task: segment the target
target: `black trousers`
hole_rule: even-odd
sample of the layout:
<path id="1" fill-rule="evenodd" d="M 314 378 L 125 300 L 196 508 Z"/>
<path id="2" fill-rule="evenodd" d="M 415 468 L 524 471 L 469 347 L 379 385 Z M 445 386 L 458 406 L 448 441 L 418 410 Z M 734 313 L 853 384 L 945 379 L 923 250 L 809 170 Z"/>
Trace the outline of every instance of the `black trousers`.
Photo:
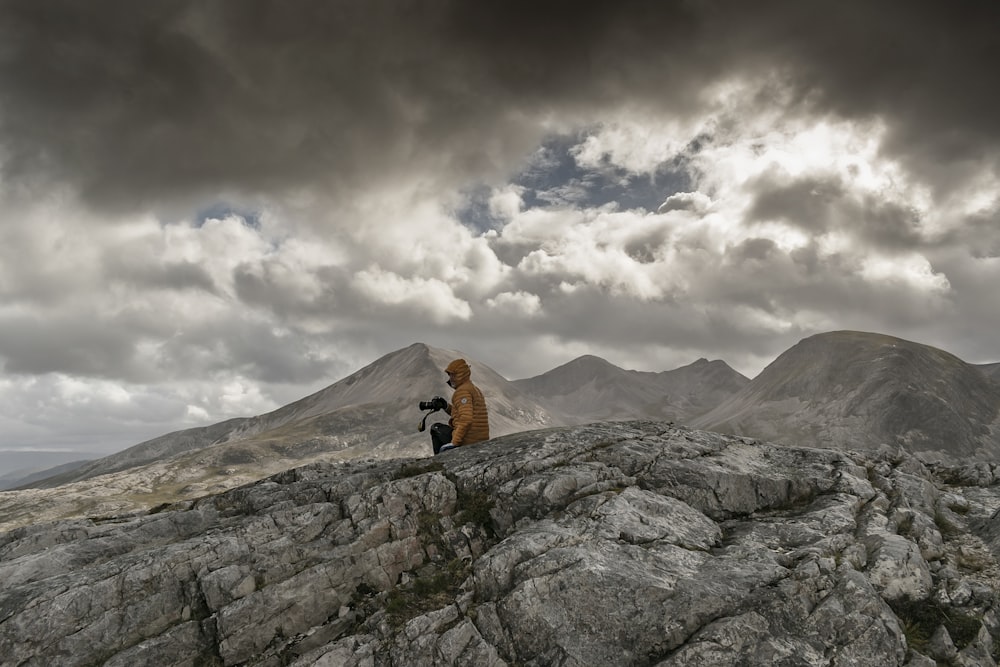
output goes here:
<path id="1" fill-rule="evenodd" d="M 439 422 L 434 424 L 430 427 L 430 431 L 433 449 L 433 452 L 436 456 L 440 451 L 442 446 L 446 445 L 451 443 L 453 429 L 448 424 Z"/>

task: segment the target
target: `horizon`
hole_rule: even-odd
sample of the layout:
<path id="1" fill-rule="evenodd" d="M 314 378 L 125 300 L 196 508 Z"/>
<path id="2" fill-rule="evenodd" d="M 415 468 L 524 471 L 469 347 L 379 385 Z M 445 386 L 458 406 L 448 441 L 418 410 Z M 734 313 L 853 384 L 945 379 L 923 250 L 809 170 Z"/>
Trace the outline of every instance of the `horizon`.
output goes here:
<path id="1" fill-rule="evenodd" d="M 339 378 L 309 393 L 293 399 L 286 405 L 305 398 L 345 380 L 386 357 L 403 351 L 413 346 L 420 345 L 434 349 L 466 355 L 466 360 L 485 365 L 509 382 L 531 379 L 567 365 L 584 357 L 594 357 L 625 371 L 636 372 L 668 372 L 696 363 L 697 359 L 673 368 L 665 369 L 652 369 L 626 368 L 600 356 L 587 353 L 583 354 L 524 378 L 509 378 L 495 368 L 492 364 L 459 350 L 448 350 L 420 341 L 414 341 L 401 347 L 384 353 Z M 18 471 L 3 462 L 3 454 L 62 454 L 78 456 L 84 458 L 71 458 L 65 462 L 77 460 L 94 460 L 120 452 L 142 443 L 177 431 L 210 426 L 225 420 L 218 420 L 153 434 L 146 438 L 112 449 L 93 448 L 89 451 L 83 451 L 70 447 L 0 447 L 0 478 Z M 813 335 L 844 333 L 858 333 L 881 336 L 888 336 L 877 332 L 864 332 L 849 330 L 834 330 Z M 988 362 L 981 365 L 961 360 L 979 368 L 995 365 L 1000 362 Z M 734 370 L 740 372 L 723 359 L 705 359 L 709 362 L 721 361 Z M 226 418 L 251 418 L 251 413 L 241 415 L 232 415 Z M 917 345 L 932 347 L 920 342 L 899 339 Z M 753 376 L 742 375 L 752 382 L 759 373 Z M 20 469 L 30 469 L 34 466 L 28 465 Z M 277 406 L 272 412 L 286 406 Z M 940 348 L 935 348 L 950 353 L 950 351 Z M 768 365 L 780 356 L 779 353 Z"/>
<path id="2" fill-rule="evenodd" d="M 873 3 L 718 2 L 492 3 L 441 0 L 413 13 L 392 0 L 204 3 L 169 0 L 165 3 L 0 3 L 0 370 L 0 445 L 121 448 L 159 434 L 276 409 L 415 339 L 463 350 L 508 377 L 523 379 L 590 353 L 625 369 L 675 369 L 700 358 L 719 359 L 749 378 L 802 337 L 838 329 L 880 332 L 944 349 L 973 364 L 996 363 L 1000 303 L 1000 122 L 990 81 L 1000 45 L 988 28 L 1000 21 L 1000 4 L 969 3 L 957 8 L 926 0 Z"/>

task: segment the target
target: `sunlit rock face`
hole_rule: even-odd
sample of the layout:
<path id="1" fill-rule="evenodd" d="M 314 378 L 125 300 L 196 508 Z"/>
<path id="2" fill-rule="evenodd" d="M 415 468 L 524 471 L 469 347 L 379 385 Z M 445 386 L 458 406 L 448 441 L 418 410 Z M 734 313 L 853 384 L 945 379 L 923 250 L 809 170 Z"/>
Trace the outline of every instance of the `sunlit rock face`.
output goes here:
<path id="1" fill-rule="evenodd" d="M 1000 632 L 998 615 L 1000 528 L 997 466 L 981 463 L 959 468 L 923 463 L 902 450 L 881 454 L 786 446 L 679 427 L 666 422 L 637 421 L 554 428 L 511 435 L 428 459 L 310 464 L 245 486 L 145 513 L 38 524 L 0 534 L 0 665 L 654 665 L 658 666 L 793 665 L 994 665 Z"/>

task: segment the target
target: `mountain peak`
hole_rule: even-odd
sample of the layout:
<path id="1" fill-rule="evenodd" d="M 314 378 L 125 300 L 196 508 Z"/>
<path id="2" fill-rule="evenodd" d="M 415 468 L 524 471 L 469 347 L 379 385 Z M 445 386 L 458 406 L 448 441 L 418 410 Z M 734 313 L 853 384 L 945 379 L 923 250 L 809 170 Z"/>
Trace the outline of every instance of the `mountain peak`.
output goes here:
<path id="1" fill-rule="evenodd" d="M 1000 432 L 994 434 L 993 425 L 1000 409 L 1000 391 L 981 370 L 940 349 L 887 335 L 854 331 L 838 331 L 807 337 L 780 355 L 742 390 L 704 416 L 692 422 L 693 426 L 797 443 L 844 448 L 875 448 L 881 445 L 901 445 L 912 451 L 937 452 L 945 455 L 993 457 L 1000 453 Z"/>
<path id="2" fill-rule="evenodd" d="M 538 376 L 515 381 L 516 386 L 535 395 L 564 395 L 581 387 L 598 383 L 605 383 L 615 380 L 621 381 L 626 378 L 628 372 L 599 357 L 587 354 L 576 358 Z"/>
<path id="3" fill-rule="evenodd" d="M 513 382 L 518 388 L 566 415 L 577 423 L 601 420 L 646 417 L 683 421 L 705 412 L 742 387 L 747 380 L 723 362 L 698 362 L 672 371 L 656 372 L 625 370 L 595 355 L 583 355 L 542 375 Z"/>
<path id="4" fill-rule="evenodd" d="M 204 484 L 234 483 L 259 478 L 270 465 L 271 471 L 290 462 L 339 457 L 387 458 L 423 455 L 430 449 L 428 435 L 415 428 L 423 415 L 417 405 L 436 396 L 451 396 L 444 369 L 454 358 L 465 358 L 472 368 L 472 379 L 486 396 L 489 408 L 491 432 L 494 436 L 564 423 L 562 419 L 538 405 L 490 367 L 459 351 L 443 349 L 417 342 L 389 353 L 327 387 L 266 414 L 227 420 L 210 426 L 169 433 L 95 461 L 67 473 L 32 482 L 34 487 L 51 487 L 113 473 L 121 473 L 150 464 L 171 461 L 167 469 L 192 467 L 203 471 Z M 447 413 L 435 413 L 426 424 L 447 420 Z M 187 486 L 190 491 L 201 488 L 192 478 Z"/>

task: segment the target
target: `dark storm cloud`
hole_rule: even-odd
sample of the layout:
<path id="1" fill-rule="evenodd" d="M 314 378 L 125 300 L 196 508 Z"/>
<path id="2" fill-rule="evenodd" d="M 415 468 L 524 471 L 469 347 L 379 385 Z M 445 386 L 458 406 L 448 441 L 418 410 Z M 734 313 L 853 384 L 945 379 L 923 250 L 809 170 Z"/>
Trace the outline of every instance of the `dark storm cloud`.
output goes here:
<path id="1" fill-rule="evenodd" d="M 700 294 L 703 302 L 726 306 L 725 311 L 747 306 L 783 319 L 792 320 L 795 313 L 820 313 L 834 316 L 843 322 L 864 322 L 862 329 L 901 329 L 915 326 L 928 317 L 943 314 L 952 295 L 912 288 L 904 266 L 898 269 L 898 274 L 875 279 L 865 277 L 864 260 L 854 255 L 823 252 L 816 240 L 792 251 L 781 250 L 772 240 L 756 238 L 744 241 L 727 252 L 717 271 L 703 274 Z"/>
<path id="2" fill-rule="evenodd" d="M 177 262 L 167 262 L 157 265 L 150 265 L 148 261 L 139 262 L 133 261 L 127 256 L 112 256 L 108 253 L 101 264 L 105 276 L 109 281 L 126 283 L 134 288 L 142 288 L 173 290 L 200 290 L 210 293 L 217 293 L 217 288 L 208 272 L 200 265 L 185 261 Z"/>
<path id="3" fill-rule="evenodd" d="M 0 328 L 4 333 L 0 341 L 0 360 L 3 364 L 3 372 L 10 374 L 41 375 L 55 371 L 93 377 L 136 377 L 138 372 L 134 365 L 135 343 L 130 332 L 123 329 L 109 328 L 103 322 L 72 316 L 63 316 L 44 319 L 28 316 L 9 316 L 0 320 Z"/>
<path id="4" fill-rule="evenodd" d="M 235 292 L 240 301 L 248 306 L 269 309 L 283 318 L 321 315 L 334 312 L 342 300 L 339 292 L 348 279 L 346 272 L 340 269 L 331 269 L 319 272 L 318 279 L 323 281 L 319 294 L 305 293 L 296 285 L 284 284 L 280 279 L 276 279 L 274 274 L 280 271 L 280 267 L 275 267 L 267 263 L 263 263 L 259 266 L 240 265 L 234 269 L 233 278 Z"/>
<path id="5" fill-rule="evenodd" d="M 33 316 L 8 316 L 0 319 L 0 368 L 9 375 L 40 375 L 59 373 L 88 378 L 113 378 L 133 382 L 143 382 L 210 377 L 214 374 L 235 370 L 248 378 L 273 382 L 310 382 L 329 376 L 332 362 L 314 351 L 315 338 L 302 331 L 277 329 L 271 321 L 261 321 L 248 312 L 238 319 L 207 319 L 175 331 L 167 329 L 154 313 L 121 311 L 112 316 L 100 316 L 80 310 L 42 318 Z M 155 342 L 153 349 L 144 349 L 143 343 Z"/>
<path id="6" fill-rule="evenodd" d="M 796 180 L 790 183 L 774 183 L 762 178 L 763 182 L 755 185 L 756 195 L 753 204 L 748 212 L 748 219 L 752 221 L 781 220 L 798 226 L 811 227 L 821 232 L 826 231 L 831 225 L 831 204 L 845 195 L 845 189 L 838 179 L 825 180 L 813 177 Z"/>
<path id="7" fill-rule="evenodd" d="M 613 3 L 533 2 L 361 2 L 232 0 L 224 2 L 5 0 L 0 4 L 0 135 L 5 180 L 69 181 L 96 203 L 136 205 L 221 192 L 260 192 L 307 184 L 346 185 L 424 168 L 449 178 L 474 179 L 502 175 L 539 140 L 538 116 L 571 118 L 624 103 L 695 112 L 699 87 L 719 77 L 778 70 L 804 106 L 849 117 L 882 115 L 889 123 L 891 147 L 943 183 L 956 173 L 938 167 L 992 156 L 1000 127 L 992 67 L 1000 58 L 995 3 L 887 2 L 622 1 Z"/>
<path id="8" fill-rule="evenodd" d="M 914 250 L 926 242 L 921 233 L 921 221 L 916 211 L 900 204 L 851 191 L 836 177 L 825 179 L 817 177 L 807 177 L 785 182 L 777 182 L 764 178 L 753 185 L 755 196 L 748 213 L 748 221 L 781 221 L 815 235 L 821 235 L 830 231 L 849 232 L 865 243 L 883 249 Z"/>
<path id="9" fill-rule="evenodd" d="M 272 323 L 247 316 L 237 322 L 225 321 L 206 321 L 176 334 L 163 342 L 158 351 L 158 372 L 169 377 L 211 377 L 236 371 L 241 376 L 257 381 L 277 383 L 306 383 L 330 376 L 333 361 L 316 353 L 310 344 L 316 341 L 302 331 L 277 329 Z"/>
<path id="10" fill-rule="evenodd" d="M 1000 207 L 992 210 L 983 211 L 968 217 L 963 226 L 944 235 L 939 240 L 942 245 L 958 244 L 966 248 L 973 257 L 981 259 L 993 259 L 1000 258 Z"/>
<path id="11" fill-rule="evenodd" d="M 988 83 L 1000 53 L 1000 44 L 995 27 L 1000 16 L 1000 6 L 990 2 L 947 3 L 926 1 L 922 2 L 817 3 L 769 2 L 749 29 L 748 49 L 762 46 L 758 40 L 773 38 L 772 56 L 785 58 L 795 86 L 813 107 L 849 117 L 884 116 L 889 124 L 888 150 L 909 159 L 909 164 L 946 187 L 954 184 L 938 167 L 945 166 L 955 178 L 964 161 L 996 158 L 996 141 L 1000 132 L 1000 117 L 991 111 L 997 105 L 1000 90 Z M 745 3 L 754 11 L 761 9 L 759 3 Z"/>
<path id="12" fill-rule="evenodd" d="M 544 76 L 524 77 L 532 69 L 516 49 L 507 52 L 499 68 L 491 51 L 476 51 L 479 38 L 469 32 L 483 25 L 467 3 L 365 2 L 180 2 L 2 3 L 0 86 L 4 94 L 1 109 L 5 178 L 69 181 L 97 203 L 155 203 L 163 198 L 204 195 L 220 191 L 257 192 L 318 182 L 325 186 L 363 183 L 377 174 L 405 173 L 422 165 L 444 173 L 487 174 L 504 155 L 519 155 L 535 141 L 517 142 L 521 122 L 508 113 L 512 107 L 530 113 L 543 107 L 543 95 L 565 93 L 587 68 L 583 62 L 565 72 L 565 59 Z M 541 41 L 551 23 L 536 27 L 538 43 L 527 45 L 529 59 L 555 53 Z"/>
<path id="13" fill-rule="evenodd" d="M 670 299 L 642 302 L 634 300 L 609 298 L 606 290 L 588 285 L 560 298 L 543 298 L 548 317 L 535 324 L 534 334 L 544 333 L 559 341 L 578 344 L 584 349 L 605 349 L 634 354 L 637 350 L 667 348 L 673 352 L 672 365 L 660 365 L 648 359 L 638 358 L 633 362 L 636 368 L 644 370 L 668 370 L 694 361 L 700 356 L 722 357 L 732 365 L 738 365 L 748 357 L 772 355 L 777 339 L 779 348 L 785 341 L 790 345 L 803 336 L 796 326 L 777 334 L 771 327 L 758 325 L 730 307 L 707 308 L 689 301 L 675 301 Z M 521 377 L 543 372 L 553 365 L 531 371 L 515 360 L 506 363 L 518 369 Z M 497 340 L 496 345 L 505 346 L 507 341 Z"/>

